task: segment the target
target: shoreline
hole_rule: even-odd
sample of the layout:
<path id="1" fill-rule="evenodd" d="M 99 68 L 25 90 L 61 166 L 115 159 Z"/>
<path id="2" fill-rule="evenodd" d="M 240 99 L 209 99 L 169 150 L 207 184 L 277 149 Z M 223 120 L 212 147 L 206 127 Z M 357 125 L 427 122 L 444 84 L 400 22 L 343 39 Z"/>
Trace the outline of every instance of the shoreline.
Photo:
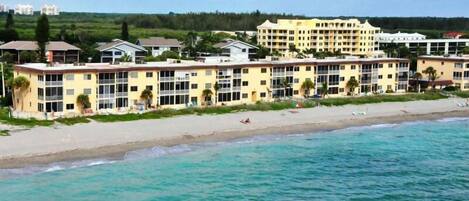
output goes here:
<path id="1" fill-rule="evenodd" d="M 56 162 L 62 162 L 92 159 L 104 157 L 114 159 L 121 159 L 127 152 L 131 151 L 159 146 L 169 147 L 182 144 L 191 144 L 205 142 L 227 141 L 247 137 L 261 135 L 274 135 L 313 133 L 341 129 L 351 127 L 390 123 L 398 123 L 427 120 L 435 120 L 456 117 L 469 117 L 469 110 L 455 107 L 447 107 L 451 101 L 416 101 L 408 103 L 382 103 L 363 106 L 353 106 L 304 109 L 297 109 L 300 115 L 287 113 L 290 111 L 249 112 L 214 116 L 192 116 L 173 118 L 162 120 L 142 120 L 134 122 L 120 123 L 94 123 L 88 126 L 83 125 L 55 128 L 34 128 L 29 131 L 22 131 L 27 135 L 35 135 L 31 141 L 25 141 L 24 147 L 31 145 L 30 150 L 24 151 L 19 147 L 8 155 L 0 151 L 0 169 L 22 168 L 31 165 L 44 165 Z M 106 135 L 113 136 L 109 143 L 100 141 L 99 136 L 86 138 L 93 135 L 80 133 L 90 128 L 106 130 L 107 127 L 116 129 L 114 137 L 112 131 Z M 53 131 L 57 134 L 72 136 L 72 132 L 77 135 L 79 141 L 66 142 L 62 139 L 50 144 L 44 143 L 34 143 L 34 141 L 52 135 L 54 140 L 60 136 L 53 137 Z M 409 106 L 425 103 L 431 105 L 439 105 L 443 108 L 435 109 L 429 109 L 429 112 L 413 112 Z M 244 116 L 250 116 L 253 120 L 253 125 L 242 127 L 238 121 L 235 125 L 232 120 Z M 381 111 L 371 112 L 365 116 L 350 116 L 351 112 L 365 109 L 382 109 Z M 189 131 L 181 124 L 182 129 L 173 125 L 193 119 L 195 128 Z M 216 128 L 210 129 L 211 124 L 217 124 L 216 119 L 221 122 L 229 122 L 224 125 L 220 125 Z M 157 137 L 152 135 L 152 131 L 166 131 L 165 135 Z M 265 122 L 254 123 L 261 117 L 266 117 Z M 208 128 L 197 130 L 200 125 Z M 0 138 L 0 149 L 2 145 L 2 140 L 7 138 Z M 314 116 L 314 112 L 325 116 Z M 67 142 L 75 146 L 66 147 Z M 311 119 L 298 120 L 309 116 Z M 52 150 L 42 150 L 45 146 Z M 61 143 L 66 144 L 59 149 Z M 147 125 L 152 125 L 152 127 L 143 127 Z M 140 125 L 142 132 L 138 131 Z M 410 111 L 402 110 L 403 107 Z M 133 135 L 132 130 L 137 130 Z M 23 137 L 21 133 L 18 138 Z M 50 148 L 51 144 L 56 146 Z M 22 138 L 17 141 L 25 140 Z"/>

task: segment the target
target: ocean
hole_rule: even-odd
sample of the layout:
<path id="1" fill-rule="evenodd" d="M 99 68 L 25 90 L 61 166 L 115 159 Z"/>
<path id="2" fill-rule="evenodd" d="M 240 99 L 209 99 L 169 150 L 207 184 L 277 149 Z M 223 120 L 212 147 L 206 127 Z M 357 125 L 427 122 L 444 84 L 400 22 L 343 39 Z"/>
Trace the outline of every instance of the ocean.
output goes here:
<path id="1" fill-rule="evenodd" d="M 360 200 L 469 200 L 469 118 L 451 118 L 434 121 L 422 121 L 397 124 L 387 124 L 358 127 L 316 133 L 289 135 L 266 135 L 221 142 L 214 142 L 168 147 L 157 147 L 129 152 L 120 160 L 102 158 L 91 160 L 55 163 L 48 165 L 0 170 L 0 200 L 16 201 L 29 200 L 107 200 L 115 201 L 152 200 Z"/>

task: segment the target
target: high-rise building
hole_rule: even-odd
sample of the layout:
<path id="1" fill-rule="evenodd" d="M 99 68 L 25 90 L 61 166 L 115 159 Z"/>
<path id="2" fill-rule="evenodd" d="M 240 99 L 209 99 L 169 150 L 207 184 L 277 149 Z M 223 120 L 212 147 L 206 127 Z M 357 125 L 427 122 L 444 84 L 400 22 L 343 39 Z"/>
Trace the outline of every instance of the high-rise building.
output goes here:
<path id="1" fill-rule="evenodd" d="M 0 4 L 0 13 L 2 13 L 9 12 L 8 7 L 8 6 L 4 4 Z"/>
<path id="2" fill-rule="evenodd" d="M 34 15 L 33 6 L 28 4 L 18 4 L 15 9 L 15 14 L 18 15 Z"/>
<path id="3" fill-rule="evenodd" d="M 44 5 L 41 9 L 41 14 L 50 15 L 59 15 L 60 13 L 58 7 L 55 5 L 46 5 L 48 4 Z"/>
<path id="4" fill-rule="evenodd" d="M 273 23 L 268 20 L 257 27 L 258 31 L 258 44 L 263 46 L 271 50 L 271 52 L 277 52 L 281 55 L 287 57 L 291 57 L 295 55 L 292 46 L 298 51 L 310 50 L 313 52 L 340 52 L 344 54 L 363 56 L 368 56 L 374 53 L 375 45 L 375 35 L 381 29 L 370 25 L 367 20 L 363 23 L 356 19 L 343 20 L 337 19 L 331 20 L 309 19 L 300 20 L 296 19 L 279 19 L 277 23 Z"/>

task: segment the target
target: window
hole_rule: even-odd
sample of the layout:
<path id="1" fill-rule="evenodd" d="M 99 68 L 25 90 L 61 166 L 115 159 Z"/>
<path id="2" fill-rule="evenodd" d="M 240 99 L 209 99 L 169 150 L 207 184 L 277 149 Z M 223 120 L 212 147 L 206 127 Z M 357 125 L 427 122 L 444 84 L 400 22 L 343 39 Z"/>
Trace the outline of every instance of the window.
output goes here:
<path id="1" fill-rule="evenodd" d="M 345 79 L 345 77 L 340 77 L 340 81 L 344 81 Z"/>
<path id="2" fill-rule="evenodd" d="M 211 83 L 205 83 L 205 89 L 211 89 L 212 87 Z"/>
<path id="3" fill-rule="evenodd" d="M 242 84 L 242 86 L 248 86 L 248 81 L 243 81 Z"/>
<path id="4" fill-rule="evenodd" d="M 121 53 L 123 52 L 114 52 L 114 54 L 118 56 L 123 54 Z"/>
<path id="5" fill-rule="evenodd" d="M 243 54 L 245 51 L 246 53 L 246 49 L 242 49 Z"/>
<path id="6" fill-rule="evenodd" d="M 267 69 L 265 68 L 261 68 L 261 73 L 266 73 L 267 71 Z"/>
<path id="7" fill-rule="evenodd" d="M 247 68 L 242 70 L 243 72 L 243 74 L 248 74 L 249 73 L 249 69 L 248 70 Z"/>
<path id="8" fill-rule="evenodd" d="M 136 86 L 131 86 L 130 89 L 132 92 L 138 91 L 138 87 Z"/>
<path id="9" fill-rule="evenodd" d="M 239 92 L 233 92 L 232 95 L 232 100 L 234 101 L 242 99 L 241 98 L 241 93 Z"/>
<path id="10" fill-rule="evenodd" d="M 40 75 L 38 75 L 38 81 L 44 81 L 44 76 Z"/>
<path id="11" fill-rule="evenodd" d="M 378 79 L 382 79 L 384 77 L 382 75 L 378 75 Z"/>
<path id="12" fill-rule="evenodd" d="M 294 67 L 294 71 L 297 72 L 299 71 L 299 67 Z"/>
<path id="13" fill-rule="evenodd" d="M 44 110 L 44 104 L 40 103 L 38 103 L 38 110 L 39 112 L 43 112 Z"/>
<path id="14" fill-rule="evenodd" d="M 74 74 L 66 74 L 65 77 L 65 79 L 70 81 L 74 80 Z"/>
<path id="15" fill-rule="evenodd" d="M 379 64 L 379 68 L 383 68 L 383 64 Z"/>
<path id="16" fill-rule="evenodd" d="M 73 96 L 74 94 L 74 89 L 67 89 L 66 91 L 66 95 Z"/>
<path id="17" fill-rule="evenodd" d="M 261 96 L 262 98 L 266 97 L 266 93 L 265 92 L 261 92 L 260 94 L 260 98 Z"/>
<path id="18" fill-rule="evenodd" d="M 90 88 L 85 88 L 83 93 L 86 95 L 91 95 L 92 93 L 92 89 Z"/>
<path id="19" fill-rule="evenodd" d="M 345 70 L 345 66 L 341 66 L 340 69 L 341 70 Z"/>
<path id="20" fill-rule="evenodd" d="M 147 85 L 146 88 L 148 90 L 153 91 L 153 86 L 151 85 Z"/>
<path id="21" fill-rule="evenodd" d="M 354 66 L 353 64 L 351 67 L 351 70 L 355 70 L 356 68 L 355 64 Z"/>
<path id="22" fill-rule="evenodd" d="M 191 76 L 194 77 L 198 76 L 197 75 L 197 72 L 191 72 Z"/>
<path id="23" fill-rule="evenodd" d="M 311 66 L 307 66 L 306 69 L 306 71 L 311 71 Z"/>
<path id="24" fill-rule="evenodd" d="M 66 104 L 66 109 L 69 110 L 74 110 L 74 104 Z"/>
<path id="25" fill-rule="evenodd" d="M 242 96 L 243 99 L 247 99 L 248 98 L 248 94 L 247 93 L 243 93 Z"/>
<path id="26" fill-rule="evenodd" d="M 388 79 L 392 79 L 393 75 L 392 77 L 392 74 L 388 74 Z"/>
<path id="27" fill-rule="evenodd" d="M 146 72 L 146 77 L 148 78 L 152 78 L 153 76 L 153 72 Z"/>
<path id="28" fill-rule="evenodd" d="M 197 89 L 198 87 L 198 85 L 196 84 L 191 84 L 191 89 Z"/>
<path id="29" fill-rule="evenodd" d="M 266 85 L 266 80 L 261 80 L 260 83 L 262 85 Z"/>
<path id="30" fill-rule="evenodd" d="M 90 74 L 84 74 L 83 77 L 84 80 L 91 80 L 92 79 L 92 75 Z"/>
<path id="31" fill-rule="evenodd" d="M 391 63 L 389 63 L 388 66 L 388 68 L 393 68 L 393 64 Z"/>
<path id="32" fill-rule="evenodd" d="M 297 90 L 295 90 L 293 91 L 294 95 L 298 95 L 299 93 L 299 91 Z"/>
<path id="33" fill-rule="evenodd" d="M 130 72 L 130 77 L 133 78 L 138 78 L 138 72 Z"/>
<path id="34" fill-rule="evenodd" d="M 212 70 L 206 70 L 205 75 L 207 76 L 211 76 L 212 74 Z"/>

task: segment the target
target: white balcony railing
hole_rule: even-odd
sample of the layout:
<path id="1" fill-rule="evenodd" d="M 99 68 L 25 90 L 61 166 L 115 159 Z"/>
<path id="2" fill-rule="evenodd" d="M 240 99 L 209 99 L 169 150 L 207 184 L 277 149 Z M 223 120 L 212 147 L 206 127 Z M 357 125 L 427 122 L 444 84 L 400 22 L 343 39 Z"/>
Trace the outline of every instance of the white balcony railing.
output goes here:
<path id="1" fill-rule="evenodd" d="M 100 99 L 114 99 L 115 98 L 115 94 L 99 94 L 98 97 Z"/>
<path id="2" fill-rule="evenodd" d="M 63 96 L 46 96 L 46 101 L 52 101 L 63 100 Z"/>
<path id="3" fill-rule="evenodd" d="M 116 81 L 118 83 L 127 83 L 128 82 L 128 78 L 117 78 Z"/>
<path id="4" fill-rule="evenodd" d="M 46 81 L 45 84 L 46 82 L 46 86 L 62 86 L 63 85 L 63 81 Z"/>
<path id="5" fill-rule="evenodd" d="M 178 94 L 189 94 L 189 90 L 175 90 L 175 93 Z"/>
<path id="6" fill-rule="evenodd" d="M 98 80 L 98 83 L 101 84 L 111 84 L 115 83 L 115 80 L 113 79 L 102 79 Z"/>
<path id="7" fill-rule="evenodd" d="M 160 81 L 164 82 L 168 82 L 173 81 L 176 79 L 173 77 L 160 77 Z"/>
<path id="8" fill-rule="evenodd" d="M 127 97 L 128 96 L 128 92 L 116 92 L 116 96 L 119 97 Z"/>
<path id="9" fill-rule="evenodd" d="M 233 91 L 241 91 L 241 87 L 239 86 L 237 87 L 233 87 Z"/>

